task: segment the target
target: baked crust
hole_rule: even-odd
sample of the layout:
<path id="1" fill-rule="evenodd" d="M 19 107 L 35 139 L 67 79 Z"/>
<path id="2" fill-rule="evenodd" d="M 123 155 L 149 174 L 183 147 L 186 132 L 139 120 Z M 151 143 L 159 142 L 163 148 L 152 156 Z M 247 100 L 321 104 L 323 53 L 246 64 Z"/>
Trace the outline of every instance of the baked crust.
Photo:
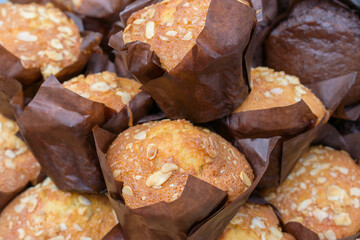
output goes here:
<path id="1" fill-rule="evenodd" d="M 100 73 L 86 75 L 88 76 L 81 75 L 63 83 L 64 87 L 90 100 L 98 102 L 103 103 L 108 107 L 113 109 L 118 112 L 138 93 L 140 92 L 141 84 L 135 81 L 130 79 L 117 77 L 115 73 L 105 71 Z"/>
<path id="2" fill-rule="evenodd" d="M 23 142 L 15 135 L 18 131 L 18 127 L 15 122 L 11 120 L 6 118 L 0 114 L 0 192 L 9 193 L 20 189 L 26 186 L 29 182 L 34 180 L 38 177 L 41 168 L 39 164 Z"/>
<path id="3" fill-rule="evenodd" d="M 255 110 L 267 109 L 271 108 L 288 106 L 294 104 L 299 101 L 302 100 L 308 105 L 311 110 L 318 118 L 318 123 L 322 120 L 326 113 L 325 107 L 319 99 L 314 95 L 310 89 L 301 84 L 298 78 L 294 76 L 288 75 L 283 72 L 278 72 L 266 67 L 258 67 L 251 70 L 251 83 L 252 89 L 249 95 L 243 103 L 243 104 L 236 109 L 233 113 Z"/>
<path id="4" fill-rule="evenodd" d="M 42 239 L 63 240 L 67 239 L 92 240 L 100 239 L 110 231 L 117 221 L 111 205 L 106 196 L 98 195 L 83 195 L 75 193 L 64 192 L 57 189 L 48 177 L 43 183 L 39 184 L 34 187 L 27 190 L 12 201 L 3 211 L 0 216 L 0 229 L 2 240 L 22 239 L 26 240 L 35 239 Z"/>
<path id="5" fill-rule="evenodd" d="M 174 68 L 185 56 L 195 44 L 198 36 L 204 28 L 208 9 L 210 4 L 211 0 L 166 0 L 145 8 L 132 14 L 128 20 L 123 34 L 124 42 L 127 43 L 135 41 L 141 41 L 150 45 L 152 50 L 157 54 L 163 67 L 168 71 Z M 248 1 L 239 0 L 239 2 L 249 5 Z"/>
<path id="6" fill-rule="evenodd" d="M 266 205 L 262 205 L 250 203 L 246 203 L 240 208 L 238 212 L 227 227 L 222 235 L 218 240 L 240 240 L 238 239 L 255 240 L 263 239 L 270 240 L 296 240 L 293 236 L 287 233 L 283 233 L 280 227 L 280 224 L 273 210 L 270 206 Z"/>
<path id="7" fill-rule="evenodd" d="M 158 122 L 150 122 L 130 128 L 119 135 L 110 147 L 106 155 L 107 162 L 116 180 L 124 183 L 123 194 L 126 205 L 132 208 L 136 208 L 156 203 L 161 201 L 170 202 L 180 197 L 186 183 L 188 174 L 195 176 L 223 190 L 228 192 L 229 201 L 233 201 L 252 184 L 254 177 L 252 170 L 244 155 L 229 143 L 218 135 L 206 129 L 195 127 L 190 123 L 184 120 L 165 120 Z"/>
<path id="8" fill-rule="evenodd" d="M 28 4 L 14 4 L 7 2 L 0 5 L 0 44 L 6 49 L 20 59 L 23 66 L 28 69 L 33 68 L 40 68 L 42 74 L 45 79 L 52 74 L 56 74 L 66 67 L 76 62 L 80 54 L 82 39 L 78 28 L 74 22 L 70 19 L 60 10 L 56 8 L 51 4 L 42 5 L 34 3 Z"/>
<path id="9" fill-rule="evenodd" d="M 292 221 L 299 222 L 320 235 L 321 239 L 335 240 L 355 234 L 360 228 L 360 213 L 359 209 L 360 189 L 360 168 L 346 152 L 342 151 L 337 151 L 327 147 L 317 146 L 312 148 L 304 154 L 286 180 L 275 190 L 267 192 L 266 199 L 276 206 L 280 212 L 285 223 Z"/>

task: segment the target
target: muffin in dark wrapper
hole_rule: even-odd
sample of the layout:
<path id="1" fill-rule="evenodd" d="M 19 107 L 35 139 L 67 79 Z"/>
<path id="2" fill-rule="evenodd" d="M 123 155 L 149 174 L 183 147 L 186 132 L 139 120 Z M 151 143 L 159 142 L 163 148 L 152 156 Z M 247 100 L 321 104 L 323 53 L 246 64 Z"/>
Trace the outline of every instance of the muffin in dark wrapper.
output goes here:
<path id="1" fill-rule="evenodd" d="M 40 166 L 39 164 L 23 142 L 16 136 L 18 129 L 18 127 L 14 121 L 6 118 L 0 113 L 0 186 L 0 210 L 15 196 L 21 191 L 31 182 L 36 183 L 40 173 Z"/>
<path id="2" fill-rule="evenodd" d="M 63 80 L 79 73 L 84 67 L 92 52 L 96 50 L 101 39 L 100 34 L 89 32 L 80 32 L 74 22 L 58 9 L 51 5 L 27 4 L 16 4 L 6 3 L 0 5 L 1 10 L 7 14 L 1 21 L 2 23 L 0 30 L 3 31 L 2 36 L 0 49 L 2 62 L 4 63 L 0 69 L 1 75 L 15 78 L 20 81 L 24 86 L 29 85 L 35 81 L 46 78 L 52 74 Z"/>
<path id="3" fill-rule="evenodd" d="M 295 238 L 289 234 L 283 233 L 278 219 L 274 211 L 271 206 L 251 203 L 252 202 L 248 202 L 241 207 L 236 215 L 231 221 L 220 238 L 218 240 L 235 240 L 239 239 L 256 240 L 260 239 L 283 240 L 295 240 Z"/>
<path id="4" fill-rule="evenodd" d="M 30 3 L 36 3 L 43 4 L 52 3 L 57 7 L 63 10 L 73 12 L 77 14 L 77 15 L 89 17 L 97 19 L 115 20 L 118 16 L 118 14 L 121 10 L 125 8 L 125 6 L 134 1 L 131 0 L 11 0 L 11 2 L 23 4 Z"/>
<path id="5" fill-rule="evenodd" d="M 44 182 L 28 189 L 12 201 L 4 210 L 0 216 L 0 226 L 1 236 L 3 240 L 22 239 L 77 239 L 81 240 L 100 239 L 117 223 L 116 217 L 113 213 L 113 210 L 106 196 L 63 192 L 57 188 L 48 177 Z"/>
<path id="6" fill-rule="evenodd" d="M 342 151 L 337 151 L 328 147 L 317 146 L 312 148 L 304 154 L 284 183 L 277 188 L 266 193 L 266 199 L 276 206 L 281 214 L 282 218 L 285 223 L 290 222 L 299 222 L 317 233 L 321 239 L 335 240 L 355 234 L 360 230 L 360 213 L 355 209 L 359 208 L 359 180 L 358 172 L 360 168 L 346 152 Z"/>
<path id="7" fill-rule="evenodd" d="M 152 198 L 155 197 L 154 193 L 158 190 L 161 192 L 162 185 L 157 186 L 150 184 L 155 179 L 162 179 L 162 183 L 169 187 L 169 192 L 179 190 L 177 184 L 181 182 L 182 189 L 182 194 L 177 194 L 173 200 L 166 197 L 163 201 L 146 206 L 139 208 L 132 209 L 125 205 L 127 200 L 131 199 L 131 195 L 135 197 L 139 194 L 135 179 L 132 183 L 132 187 L 124 186 L 125 183 L 117 181 L 114 178 L 118 177 L 118 171 L 113 172 L 108 165 L 105 154 L 116 136 L 99 128 L 94 128 L 94 134 L 99 158 L 104 175 L 108 190 L 110 199 L 118 216 L 124 238 L 155 239 L 217 239 L 227 224 L 236 213 L 237 209 L 245 202 L 261 177 L 267 166 L 267 158 L 277 139 L 253 141 L 249 139 L 243 140 L 240 144 L 244 149 L 240 150 L 244 152 L 254 172 L 255 178 L 251 186 L 231 203 L 224 205 L 227 200 L 225 192 L 191 175 L 187 176 L 186 186 L 180 179 L 178 183 L 169 184 L 165 181 L 172 178 L 153 178 L 148 174 L 147 179 L 134 174 L 134 178 L 149 185 L 148 189 L 155 188 L 148 194 L 144 194 L 145 198 L 140 197 L 140 201 L 146 202 L 148 197 Z M 238 176 L 234 176 L 234 181 L 251 181 L 243 173 Z M 174 167 L 171 174 L 180 175 L 181 168 Z M 162 148 L 155 154 L 165 154 L 168 150 L 171 155 L 171 147 L 167 150 Z M 144 135 L 140 130 L 135 137 L 139 138 Z M 140 158 L 145 157 L 148 151 L 143 152 L 145 153 L 140 153 Z M 194 144 L 192 151 L 201 151 Z M 154 156 L 155 152 L 150 150 L 149 156 Z M 151 139 L 152 134 L 148 133 L 147 139 Z M 136 159 L 132 162 L 129 158 L 128 161 L 135 165 Z M 160 194 L 157 199 L 167 195 Z M 196 142 L 184 144 L 190 146 Z M 157 162 L 156 158 L 148 161 Z M 213 169 L 213 174 L 220 170 Z M 137 143 L 132 145 L 136 150 Z M 171 158 L 167 161 L 176 161 Z M 184 158 L 182 163 L 187 164 Z M 188 164 L 193 161 L 190 158 Z M 211 166 L 210 162 L 205 165 Z M 205 146 L 205 149 L 212 150 Z M 190 132 L 193 127 L 189 127 Z M 162 128 L 165 132 L 167 128 Z M 132 176 L 130 171 L 128 176 Z M 125 201 L 123 197 L 126 193 Z M 207 168 L 204 164 L 204 170 Z M 171 190 L 172 186 L 176 188 Z M 201 136 L 197 138 L 200 140 Z"/>
<path id="8" fill-rule="evenodd" d="M 61 85 L 53 76 L 43 83 L 35 97 L 17 118 L 21 133 L 44 170 L 60 189 L 74 191 L 89 192 L 93 193 L 103 191 L 105 186 L 93 143 L 92 128 L 96 125 L 104 126 L 107 130 L 117 129 L 122 131 L 147 114 L 151 110 L 152 102 L 151 97 L 137 88 L 141 85 L 132 80 L 118 78 L 115 74 L 105 72 L 86 76 L 80 76 Z"/>
<path id="9" fill-rule="evenodd" d="M 360 19 L 358 14 L 347 7 L 346 4 L 340 4 L 335 1 L 318 1 L 309 0 L 305 1 L 299 1 L 290 12 L 288 18 L 280 23 L 271 33 L 265 43 L 266 47 L 266 59 L 267 65 L 277 70 L 281 70 L 299 77 L 302 83 L 306 84 L 340 76 L 352 72 L 357 72 L 360 67 Z M 360 76 L 358 75 L 355 83 L 342 102 L 336 116 L 343 118 L 349 118 L 355 121 L 360 115 L 360 107 L 357 108 L 356 113 L 348 114 L 343 109 L 347 107 L 352 108 L 356 105 L 359 105 L 360 97 Z"/>
<path id="10" fill-rule="evenodd" d="M 287 75 L 283 72 L 276 72 L 271 69 L 260 67 L 252 70 L 252 90 L 249 96 L 242 105 L 235 110 L 232 114 L 221 120 L 214 122 L 213 125 L 221 135 L 231 141 L 243 138 L 266 138 L 276 136 L 281 136 L 281 140 L 277 144 L 270 157 L 270 162 L 269 167 L 258 187 L 270 187 L 275 186 L 282 182 L 300 157 L 302 153 L 310 144 L 314 139 L 318 130 L 328 120 L 328 114 L 324 106 L 318 98 L 307 88 L 299 83 L 299 79 L 293 76 Z"/>
<path id="11" fill-rule="evenodd" d="M 242 2 L 230 0 L 222 1 L 215 0 L 210 2 L 196 1 L 176 1 L 172 0 L 156 4 L 133 14 L 128 20 L 128 24 L 124 32 L 115 34 L 110 41 L 110 45 L 122 54 L 123 61 L 135 78 L 144 84 L 143 89 L 151 94 L 162 110 L 170 118 L 185 118 L 195 122 L 206 122 L 220 118 L 230 113 L 244 100 L 248 93 L 247 74 L 244 58 L 255 22 L 255 10 Z"/>

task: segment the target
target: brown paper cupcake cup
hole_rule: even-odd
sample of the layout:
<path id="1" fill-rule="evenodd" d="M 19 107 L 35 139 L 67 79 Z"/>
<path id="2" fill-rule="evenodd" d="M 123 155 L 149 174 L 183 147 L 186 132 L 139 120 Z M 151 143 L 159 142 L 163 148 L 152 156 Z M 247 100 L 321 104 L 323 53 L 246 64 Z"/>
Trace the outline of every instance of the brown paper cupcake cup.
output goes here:
<path id="1" fill-rule="evenodd" d="M 21 113 L 23 108 L 23 97 L 22 86 L 19 82 L 14 79 L 12 79 L 5 77 L 0 77 L 0 113 L 6 117 L 15 121 L 16 114 L 13 112 Z M 10 192 L 0 192 L 0 212 L 6 205 L 11 200 L 18 194 L 24 190 L 29 184 L 35 185 L 45 179 L 45 175 L 43 171 L 41 171 L 38 176 L 34 176 L 34 179 L 30 179 L 30 182 L 17 188 Z"/>
<path id="2" fill-rule="evenodd" d="M 319 132 L 329 119 L 331 113 L 335 110 L 354 83 L 356 75 L 355 72 L 344 76 L 315 83 L 308 86 L 314 93 L 324 104 L 329 111 L 322 120 L 315 125 L 317 119 L 308 106 L 302 101 L 289 106 L 269 109 L 242 112 L 232 114 L 220 120 L 213 122 L 213 127 L 225 138 L 231 141 L 244 138 L 267 138 L 276 136 L 280 136 L 281 138 L 271 153 L 269 166 L 265 174 L 258 187 L 264 188 L 277 186 L 284 181 L 295 165 L 297 161 L 308 148 L 313 140 L 315 140 Z"/>
<path id="3" fill-rule="evenodd" d="M 22 113 L 16 118 L 22 135 L 28 146 L 46 173 L 60 189 L 70 191 L 76 191 L 92 193 L 102 192 L 105 188 L 105 185 L 95 150 L 92 133 L 92 128 L 97 125 L 103 126 L 110 131 L 115 128 L 123 130 L 130 126 L 138 120 L 149 113 L 153 104 L 150 96 L 142 91 L 138 94 L 118 113 L 100 103 L 86 99 L 63 87 L 53 75 L 43 83 L 32 101 L 27 105 Z"/>
<path id="4" fill-rule="evenodd" d="M 98 50 L 98 46 L 101 40 L 102 35 L 98 33 L 87 31 L 83 31 L 82 24 L 81 20 L 75 15 L 71 15 L 71 17 L 78 26 L 81 33 L 82 41 L 80 54 L 76 62 L 72 64 L 67 66 L 55 75 L 58 79 L 62 81 L 67 80 L 74 76 L 78 75 L 83 69 L 88 61 L 92 53 Z M 14 78 L 20 82 L 23 86 L 27 87 L 34 83 L 34 82 L 42 80 L 40 68 L 34 68 L 28 69 L 23 67 L 20 59 L 0 45 L 0 62 L 2 63 L 0 67 L 0 75 L 6 77 L 10 78 Z"/>
<path id="5" fill-rule="evenodd" d="M 262 176 L 268 164 L 268 156 L 279 138 L 269 139 L 261 139 L 257 140 L 245 139 L 239 140 L 237 144 L 241 152 L 245 154 L 255 173 L 255 180 L 251 187 L 248 189 L 233 202 L 226 205 L 227 197 L 227 193 L 195 177 L 189 175 L 185 188 L 181 196 L 176 200 L 169 203 L 161 202 L 140 208 L 132 209 L 126 206 L 122 197 L 122 183 L 114 180 L 113 175 L 106 162 L 105 155 L 111 143 L 118 136 L 96 126 L 93 130 L 98 155 L 107 187 L 109 199 L 113 206 L 118 217 L 122 235 L 126 239 L 213 239 L 217 239 L 235 214 L 240 206 L 247 200 Z"/>
<path id="6" fill-rule="evenodd" d="M 151 51 L 149 45 L 139 41 L 124 44 L 121 31 L 110 38 L 110 45 L 122 55 L 123 61 L 132 75 L 144 84 L 143 89 L 150 93 L 167 117 L 172 118 L 186 118 L 196 123 L 212 121 L 230 114 L 236 107 L 242 103 L 248 94 L 248 74 L 246 70 L 245 55 L 255 24 L 255 10 L 247 5 L 234 0 L 212 0 L 207 15 L 205 26 L 196 41 L 195 45 L 187 54 L 180 63 L 169 72 L 163 69 L 155 52 Z"/>

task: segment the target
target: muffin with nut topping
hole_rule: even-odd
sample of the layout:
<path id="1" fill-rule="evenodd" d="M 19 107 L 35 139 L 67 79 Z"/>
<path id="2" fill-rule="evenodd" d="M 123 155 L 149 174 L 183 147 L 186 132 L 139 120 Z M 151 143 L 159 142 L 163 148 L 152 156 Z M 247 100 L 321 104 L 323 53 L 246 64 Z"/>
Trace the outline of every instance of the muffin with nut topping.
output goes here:
<path id="1" fill-rule="evenodd" d="M 284 72 L 278 72 L 266 67 L 258 67 L 251 70 L 251 85 L 252 89 L 249 95 L 243 103 L 233 113 L 255 110 L 266 109 L 288 106 L 302 100 L 308 105 L 311 110 L 318 118 L 318 123 L 322 120 L 326 113 L 325 107 L 319 99 L 306 86 L 302 85 L 297 77 L 285 74 Z"/>
<path id="2" fill-rule="evenodd" d="M 22 64 L 25 69 L 39 68 L 44 78 L 46 78 L 52 74 L 56 74 L 66 67 L 76 62 L 80 54 L 82 39 L 78 28 L 74 22 L 70 19 L 60 10 L 56 8 L 51 4 L 42 5 L 34 3 L 28 4 L 19 4 L 5 3 L 0 5 L 0 44 L 8 51 L 20 59 Z"/>
<path id="3" fill-rule="evenodd" d="M 125 204 L 131 208 L 137 208 L 163 201 L 170 202 L 179 198 L 185 186 L 189 174 L 190 174 L 227 192 L 229 201 L 233 201 L 252 184 L 254 177 L 252 170 L 244 155 L 228 142 L 216 134 L 204 128 L 196 127 L 184 120 L 164 120 L 157 122 L 149 122 L 145 124 L 135 126 L 121 133 L 111 145 L 106 155 L 106 159 L 115 179 L 123 184 L 122 194 L 125 200 Z"/>
<path id="4" fill-rule="evenodd" d="M 270 206 L 250 203 L 246 203 L 240 208 L 238 212 L 226 228 L 224 232 L 218 240 L 237 240 L 241 239 L 252 240 L 266 239 L 271 240 L 296 240 L 293 236 L 287 233 L 283 233 L 278 219 L 273 210 Z"/>
<path id="5" fill-rule="evenodd" d="M 346 152 L 332 149 L 328 147 L 318 146 L 312 148 L 304 154 L 288 177 L 277 189 L 269 191 L 265 194 L 267 200 L 277 207 L 280 212 L 285 223 L 290 222 L 299 222 L 318 234 L 322 239 L 334 240 L 353 235 L 360 230 L 360 213 L 359 209 L 360 205 L 360 168 Z"/>
<path id="6" fill-rule="evenodd" d="M 106 196 L 98 195 L 85 195 L 60 191 L 48 178 L 43 183 L 39 184 L 34 187 L 27 190 L 11 202 L 3 211 L 0 216 L 0 233 L 2 240 L 23 239 L 55 239 L 60 240 L 68 239 L 91 240 L 100 239 L 110 231 L 117 221 L 112 208 Z"/>
<path id="7" fill-rule="evenodd" d="M 32 154 L 27 148 L 24 142 L 21 141 L 16 135 L 18 128 L 17 124 L 13 121 L 4 117 L 4 116 L 0 114 L 0 193 L 8 194 L 11 199 L 11 193 L 15 193 L 20 191 L 31 181 L 35 182 L 40 172 L 40 166 Z M 3 195 L 0 200 L 0 210 L 9 199 L 5 201 L 5 197 Z"/>
<path id="8" fill-rule="evenodd" d="M 86 75 L 88 76 L 81 75 L 63 83 L 64 87 L 88 99 L 105 104 L 108 107 L 118 112 L 127 104 L 128 104 L 133 97 L 140 92 L 141 84 L 135 81 L 130 79 L 117 77 L 116 74 L 109 72 L 105 71 L 100 73 Z"/>
<path id="9" fill-rule="evenodd" d="M 124 42 L 127 43 L 137 41 L 141 41 L 150 45 L 151 49 L 157 54 L 163 67 L 168 71 L 174 68 L 185 56 L 195 44 L 198 36 L 204 28 L 208 10 L 211 0 L 166 0 L 143 9 L 132 14 L 128 20 L 123 35 Z M 239 0 L 239 2 L 249 5 L 247 1 L 243 0 Z"/>

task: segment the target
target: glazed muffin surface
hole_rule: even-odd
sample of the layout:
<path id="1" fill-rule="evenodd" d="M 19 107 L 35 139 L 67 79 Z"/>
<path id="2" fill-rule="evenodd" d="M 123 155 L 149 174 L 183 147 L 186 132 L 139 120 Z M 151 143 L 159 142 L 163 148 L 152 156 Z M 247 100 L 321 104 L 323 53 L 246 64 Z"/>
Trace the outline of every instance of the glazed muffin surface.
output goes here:
<path id="1" fill-rule="evenodd" d="M 19 58 L 24 68 L 40 68 L 43 77 L 46 78 L 52 74 L 56 74 L 61 71 L 64 67 L 68 66 L 76 62 L 80 54 L 82 40 L 78 28 L 73 21 L 66 16 L 62 11 L 56 8 L 52 4 L 40 5 L 35 3 L 27 4 L 20 4 L 4 3 L 0 5 L 0 44 L 7 50 Z"/>
<path id="2" fill-rule="evenodd" d="M 6 118 L 0 114 L 0 192 L 11 192 L 17 190 L 26 185 L 31 181 L 35 180 L 38 176 L 40 172 L 40 166 L 39 164 L 23 142 L 15 135 L 18 131 L 18 127 L 15 122 L 11 120 Z"/>
<path id="3" fill-rule="evenodd" d="M 270 206 L 256 204 L 250 203 L 246 203 L 240 208 L 238 212 L 227 227 L 222 235 L 218 240 L 240 240 L 238 239 L 255 240 L 263 239 L 270 240 L 295 240 L 295 238 L 289 234 L 283 233 L 280 227 L 280 224 L 273 210 Z"/>
<path id="4" fill-rule="evenodd" d="M 135 81 L 130 79 L 117 77 L 115 73 L 105 71 L 100 73 L 86 75 L 88 76 L 81 75 L 63 83 L 64 87 L 90 100 L 102 103 L 118 112 L 127 104 L 128 104 L 133 97 L 140 91 L 141 84 Z"/>
<path id="5" fill-rule="evenodd" d="M 162 66 L 168 71 L 174 68 L 185 56 L 195 44 L 198 36 L 204 28 L 208 10 L 211 0 L 166 0 L 159 3 L 152 5 L 134 13 L 130 17 L 127 22 L 127 26 L 124 31 L 123 37 L 125 43 L 127 43 L 139 40 L 150 45 L 152 50 L 159 56 Z M 239 0 L 239 2 L 249 5 L 248 1 Z"/>
<path id="6" fill-rule="evenodd" d="M 360 197 L 360 168 L 346 152 L 333 150 L 327 147 L 318 146 L 312 148 L 306 153 L 302 157 L 286 180 L 277 189 L 266 194 L 266 199 L 276 206 L 280 212 L 285 223 L 292 221 L 299 222 L 319 234 L 321 239 L 333 240 L 353 235 L 360 230 L 360 213 L 359 209 L 360 205 L 359 201 Z"/>
<path id="7" fill-rule="evenodd" d="M 325 107 L 319 99 L 308 88 L 301 84 L 298 78 L 294 76 L 288 75 L 283 72 L 277 72 L 272 69 L 264 67 L 258 67 L 251 70 L 251 81 L 252 89 L 249 95 L 241 106 L 238 107 L 234 112 L 239 112 L 272 108 L 277 107 L 282 107 L 291 105 L 301 100 L 304 101 L 318 118 L 318 122 L 323 119 L 326 113 Z"/>
<path id="8" fill-rule="evenodd" d="M 57 189 L 55 185 L 48 178 L 42 183 L 25 191 L 11 202 L 3 211 L 0 216 L 0 235 L 2 240 L 23 239 L 29 240 L 32 239 L 42 239 L 63 240 L 67 239 L 92 240 L 101 239 L 116 223 L 116 219 L 111 206 L 106 196 L 98 195 L 83 195 L 75 193 L 63 192 Z"/>
<path id="9" fill-rule="evenodd" d="M 184 188 L 189 174 L 199 178 L 223 190 L 228 192 L 229 201 L 232 201 L 252 184 L 254 177 L 252 170 L 244 156 L 229 143 L 216 134 L 206 129 L 199 128 L 184 120 L 169 121 L 165 120 L 158 122 L 151 122 L 133 127 L 121 133 L 111 145 L 106 155 L 107 162 L 116 180 L 125 183 L 122 192 L 127 206 L 134 208 L 150 205 L 161 201 L 170 202 L 177 199 L 181 194 Z"/>

